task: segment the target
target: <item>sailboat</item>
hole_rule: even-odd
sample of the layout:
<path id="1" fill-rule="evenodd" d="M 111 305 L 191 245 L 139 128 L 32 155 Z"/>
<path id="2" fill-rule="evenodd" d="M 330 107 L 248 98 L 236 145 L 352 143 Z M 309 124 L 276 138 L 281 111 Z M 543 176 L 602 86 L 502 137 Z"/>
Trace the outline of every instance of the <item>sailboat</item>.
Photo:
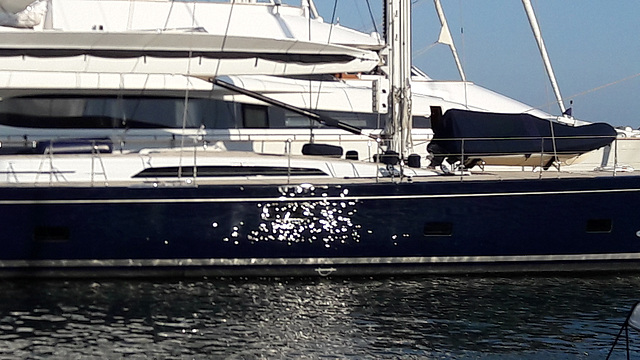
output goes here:
<path id="1" fill-rule="evenodd" d="M 208 81 L 212 72 L 219 76 L 232 72 L 225 81 L 292 105 L 312 110 L 360 128 L 367 134 L 379 135 L 387 125 L 388 89 L 386 75 L 370 71 L 379 58 L 369 50 L 380 50 L 382 42 L 378 34 L 365 34 L 337 25 L 324 22 L 311 2 L 303 1 L 301 7 L 264 3 L 196 3 L 51 0 L 5 4 L 6 16 L 13 27 L 0 27 L 6 61 L 15 52 L 23 54 L 17 61 L 7 63 L 0 75 L 3 82 L 0 122 L 2 153 L 24 153 L 43 148 L 32 145 L 36 142 L 83 138 L 109 139 L 120 152 L 144 148 L 177 146 L 176 136 L 200 139 L 217 148 L 280 154 L 290 145 L 293 153 L 300 154 L 308 141 L 331 143 L 362 159 L 371 161 L 376 154 L 371 138 L 324 126 L 308 118 L 214 86 Z M 427 145 L 432 138 L 431 109 L 464 109 L 483 112 L 526 113 L 548 120 L 552 116 L 467 82 L 437 82 L 414 67 L 412 73 L 413 152 L 427 162 Z M 481 164 L 540 164 L 534 157 L 484 156 Z M 300 48 L 302 38 L 332 45 L 323 47 L 322 60 Z M 253 62 L 242 54 L 242 49 L 233 47 L 234 41 L 257 51 L 261 45 L 267 49 Z M 335 72 L 357 74 L 349 77 L 308 77 L 312 73 L 322 73 L 330 63 Z M 181 106 L 186 92 L 191 96 L 189 117 L 183 127 Z M 546 156 L 544 164 L 553 159 L 562 161 L 573 160 L 578 153 Z M 337 68 L 337 50 L 350 45 L 350 62 L 343 56 Z M 286 49 L 288 62 L 282 62 L 284 55 L 273 53 L 277 47 L 294 45 Z M 257 19 L 261 26 L 243 26 L 245 18 Z M 225 59 L 217 55 L 224 39 Z M 245 75 L 260 72 L 290 76 Z M 308 78 L 290 78 L 304 71 Z M 286 63 L 286 70 L 281 72 L 275 68 Z M 183 69 L 189 76 L 180 75 L 175 69 Z M 189 53 L 198 62 L 185 60 Z M 247 113 L 258 116 L 257 120 L 249 119 Z M 90 47 L 91 51 L 74 57 Z M 299 63 L 303 57 L 308 66 Z M 83 15 L 70 17 L 70 13 Z"/>
<path id="2" fill-rule="evenodd" d="M 382 60 L 381 71 L 387 74 L 390 116 L 384 133 L 359 132 L 371 141 L 376 162 L 339 157 L 333 145 L 310 142 L 319 153 L 300 155 L 291 152 L 292 139 L 285 139 L 283 154 L 268 154 L 217 148 L 196 134 L 175 137 L 173 146 L 130 149 L 107 138 L 87 137 L 62 141 L 22 139 L 23 146 L 33 151 L 9 151 L 0 157 L 0 233 L 0 276 L 199 276 L 206 275 L 229 276 L 335 276 L 426 273 L 473 273 L 526 271 L 610 271 L 635 270 L 640 262 L 639 228 L 632 216 L 631 206 L 640 199 L 639 177 L 631 174 L 495 172 L 473 173 L 462 167 L 449 172 L 426 168 L 412 156 L 411 118 L 410 0 L 392 0 L 386 7 L 387 34 L 385 47 L 379 50 L 309 41 L 296 47 L 295 59 L 310 59 L 291 67 L 296 71 L 333 71 L 353 64 L 346 59 Z M 272 100 L 231 86 L 223 74 L 252 71 L 246 59 L 261 62 L 265 51 L 237 42 L 237 47 L 226 48 L 224 33 L 211 53 L 203 41 L 188 48 L 181 42 L 203 34 L 190 30 L 185 33 L 155 34 L 154 48 L 123 47 L 116 31 L 94 44 L 76 35 L 77 42 L 66 48 L 62 39 L 71 39 L 64 32 L 50 47 L 35 38 L 35 50 L 16 40 L 9 42 L 14 53 L 3 59 L 12 70 L 34 75 L 34 65 L 49 73 L 60 59 L 69 60 L 70 73 L 83 83 L 89 77 L 122 81 L 122 70 L 131 64 L 125 52 L 142 64 L 131 75 L 147 77 L 143 72 L 151 68 L 158 79 L 170 81 L 174 75 L 202 80 L 186 89 L 196 92 L 203 81 L 268 102 Z M 273 101 L 288 111 L 357 133 L 360 129 L 325 116 Z M 287 51 L 280 57 L 270 56 L 270 71 L 288 71 Z M 224 73 L 209 74 L 210 69 L 196 65 L 201 54 L 204 62 L 227 69 Z M 85 115 L 75 120 L 129 122 L 129 117 L 90 118 Z M 189 121 L 191 94 L 184 94 L 182 111 L 184 122 Z M 101 64 L 81 73 L 78 64 L 86 59 Z M 247 108 L 253 122 L 264 118 L 259 108 Z M 163 46 L 169 46 L 171 72 L 163 56 Z M 159 115 L 166 110 L 140 107 Z M 135 39 L 140 34 L 134 31 L 122 38 Z M 458 154 L 463 165 L 470 154 Z M 270 54 L 279 54 L 277 46 Z M 183 71 L 175 70 L 181 62 Z"/>

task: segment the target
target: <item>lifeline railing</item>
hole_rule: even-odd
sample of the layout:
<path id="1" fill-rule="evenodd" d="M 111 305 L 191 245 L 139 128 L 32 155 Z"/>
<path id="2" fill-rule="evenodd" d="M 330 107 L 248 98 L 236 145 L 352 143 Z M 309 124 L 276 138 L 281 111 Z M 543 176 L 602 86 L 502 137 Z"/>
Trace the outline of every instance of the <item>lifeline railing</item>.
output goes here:
<path id="1" fill-rule="evenodd" d="M 545 168 L 545 160 L 549 163 L 549 167 L 559 160 L 577 153 L 563 151 L 562 147 L 553 147 L 551 151 L 548 145 L 550 141 L 579 140 L 606 138 L 612 138 L 604 136 L 593 137 L 587 136 L 574 136 L 570 137 L 529 137 L 507 138 L 444 138 L 432 140 L 432 144 L 452 143 L 459 146 L 459 151 L 450 151 L 435 154 L 436 157 L 457 159 L 459 170 L 465 170 L 464 165 L 469 165 L 468 161 L 476 159 L 482 160 L 507 156 L 516 155 L 532 157 L 539 156 L 539 163 L 533 166 L 530 161 L 526 166 Z M 54 164 L 54 158 L 62 153 L 56 145 L 57 141 L 48 140 L 48 149 L 43 151 L 39 168 L 36 172 L 35 183 L 41 175 L 48 175 L 50 184 L 57 182 L 66 182 L 65 173 L 60 171 Z M 103 159 L 104 155 L 104 140 L 86 140 L 92 150 L 86 154 L 91 157 L 90 182 L 92 186 L 96 183 L 96 177 L 102 177 L 105 185 L 108 185 L 108 176 Z M 539 142 L 538 146 L 531 148 L 529 152 L 488 151 L 474 151 L 474 142 L 486 142 L 515 141 Z M 274 144 L 281 144 L 281 154 L 287 155 L 287 183 L 291 182 L 291 156 L 294 155 L 293 142 L 302 143 L 302 139 L 289 138 L 270 141 Z M 211 139 L 204 136 L 188 136 L 194 139 L 192 152 L 193 164 L 184 166 L 195 168 L 188 178 L 197 178 L 197 167 L 198 149 L 211 146 Z M 166 144 L 167 137 L 160 139 L 141 136 L 136 142 L 141 148 L 172 148 Z M 602 169 L 607 166 L 610 149 L 613 146 L 614 165 L 612 169 L 614 177 L 618 170 L 618 138 L 611 143 L 608 150 L 603 152 L 603 158 L 600 164 Z M 361 146 L 366 147 L 368 155 L 364 160 L 380 159 L 383 152 L 380 144 L 368 140 Z M 17 182 L 19 173 L 12 164 L 8 164 L 6 172 L 8 177 L 12 176 Z M 37 142 L 22 140 L 12 142 L 27 148 L 35 148 Z M 229 143 L 248 143 L 246 139 L 223 139 Z M 400 168 L 399 174 L 401 179 L 403 173 L 402 168 L 407 166 L 405 162 L 401 161 L 396 166 Z M 5 147 L 11 142 L 3 142 L 1 147 Z M 111 151 L 118 152 L 118 144 Z M 60 142 L 69 141 L 74 139 L 61 139 Z M 168 138 L 175 141 L 175 135 Z M 382 174 L 376 173 L 376 180 Z M 253 151 L 252 145 L 246 150 Z M 48 170 L 43 166 L 48 163 Z M 558 172 L 561 166 L 556 165 Z M 376 146 L 375 150 L 370 148 Z M 638 157 L 640 163 L 640 153 Z M 394 175 L 394 171 L 389 174 Z"/>
<path id="2" fill-rule="evenodd" d="M 445 159 L 454 161 L 449 165 L 455 166 L 460 170 L 465 170 L 468 165 L 475 166 L 474 160 L 485 162 L 489 159 L 497 159 L 515 155 L 524 156 L 526 160 L 538 157 L 540 162 L 534 166 L 529 160 L 524 166 L 538 167 L 545 170 L 554 165 L 560 172 L 560 159 L 565 158 L 571 158 L 591 152 L 604 147 L 603 157 L 599 164 L 601 169 L 607 166 L 611 145 L 614 149 L 613 172 L 615 177 L 618 166 L 618 139 L 611 136 L 542 136 L 538 137 L 486 137 L 464 138 L 442 138 L 432 139 L 428 148 L 434 151 L 429 154 L 436 159 L 436 167 Z M 600 140 L 612 139 L 611 143 L 604 142 L 595 149 L 589 150 L 580 147 L 578 141 L 593 140 Z M 519 149 L 516 151 L 506 151 L 502 149 L 508 146 L 499 146 L 500 142 L 509 142 L 512 149 Z M 492 160 L 490 165 L 496 165 L 515 166 L 500 163 L 500 161 Z M 540 145 L 533 145 L 537 141 Z M 601 144 L 590 145 L 594 147 Z M 481 141 L 483 145 L 478 145 Z"/>
<path id="3" fill-rule="evenodd" d="M 42 157 L 33 183 L 37 183 L 41 174 L 49 174 L 49 185 L 52 186 L 54 177 L 58 182 L 60 178 L 65 181 L 64 173 L 58 170 L 54 165 L 54 156 L 57 150 L 62 154 L 86 153 L 88 149 L 91 155 L 90 174 L 90 182 L 91 186 L 95 186 L 95 175 L 102 175 L 104 178 L 104 185 L 108 186 L 107 172 L 104 165 L 101 155 L 101 146 L 104 150 L 104 140 L 77 140 L 69 147 L 69 140 L 63 141 L 59 141 L 49 140 L 47 146 L 43 149 Z M 96 173 L 96 160 L 98 161 L 101 171 Z M 44 163 L 48 163 L 49 171 L 43 171 Z M 38 144 L 33 144 L 34 149 Z M 14 178 L 18 179 L 14 172 Z M 11 169 L 14 168 L 12 163 Z M 56 144 L 60 145 L 57 148 Z"/>

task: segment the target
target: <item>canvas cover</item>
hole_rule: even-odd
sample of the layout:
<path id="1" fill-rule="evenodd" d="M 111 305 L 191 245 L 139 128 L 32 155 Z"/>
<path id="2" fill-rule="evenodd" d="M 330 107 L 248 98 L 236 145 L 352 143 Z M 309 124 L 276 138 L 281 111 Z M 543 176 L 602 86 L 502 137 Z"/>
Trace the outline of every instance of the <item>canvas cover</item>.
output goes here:
<path id="1" fill-rule="evenodd" d="M 440 119 L 432 119 L 432 125 L 434 136 L 429 149 L 436 155 L 444 156 L 464 154 L 465 158 L 469 156 L 480 157 L 484 155 L 491 155 L 534 154 L 543 152 L 549 154 L 581 154 L 610 144 L 616 138 L 616 130 L 608 124 L 602 123 L 596 123 L 576 127 L 537 117 L 527 114 L 511 114 L 480 112 L 452 109 L 446 112 Z"/>

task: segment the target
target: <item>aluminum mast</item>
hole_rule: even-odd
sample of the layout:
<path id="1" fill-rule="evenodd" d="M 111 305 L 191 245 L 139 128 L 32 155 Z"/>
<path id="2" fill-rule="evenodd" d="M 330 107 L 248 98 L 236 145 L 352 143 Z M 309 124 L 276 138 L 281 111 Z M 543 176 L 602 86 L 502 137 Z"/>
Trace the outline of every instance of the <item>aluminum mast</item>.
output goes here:
<path id="1" fill-rule="evenodd" d="M 453 40 L 450 31 L 440 0 L 434 0 L 434 2 L 439 19 L 441 23 L 441 31 L 439 36 L 438 43 L 444 44 L 449 46 L 455 61 L 461 80 L 466 82 L 466 77 Z"/>
<path id="2" fill-rule="evenodd" d="M 531 4 L 530 0 L 522 0 L 528 19 L 538 45 L 541 56 L 558 104 L 563 115 L 565 114 L 566 110 L 551 64 L 541 33 L 538 22 Z"/>
<path id="3" fill-rule="evenodd" d="M 410 87 L 411 69 L 411 0 L 386 0 L 387 4 L 385 17 L 387 25 L 387 45 L 389 49 L 388 64 L 388 74 L 391 86 L 390 97 L 390 123 L 386 130 L 393 137 L 389 150 L 397 151 L 403 158 L 412 152 L 411 127 L 412 123 L 411 114 L 411 91 Z"/>

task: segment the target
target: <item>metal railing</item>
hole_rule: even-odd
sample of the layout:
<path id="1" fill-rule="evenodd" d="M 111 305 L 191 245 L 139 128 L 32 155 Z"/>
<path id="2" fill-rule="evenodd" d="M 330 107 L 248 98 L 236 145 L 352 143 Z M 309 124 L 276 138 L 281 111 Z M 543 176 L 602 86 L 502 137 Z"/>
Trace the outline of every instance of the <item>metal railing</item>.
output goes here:
<path id="1" fill-rule="evenodd" d="M 578 155 L 578 151 L 565 151 L 565 146 L 556 146 L 563 141 L 582 141 L 590 139 L 608 139 L 612 136 L 573 136 L 569 137 L 543 137 L 489 138 L 485 137 L 467 138 L 441 138 L 432 140 L 430 144 L 453 144 L 447 152 L 434 153 L 435 157 L 454 160 L 449 164 L 456 166 L 463 176 L 465 168 L 477 159 L 487 165 L 501 165 L 500 161 L 492 160 L 516 155 L 526 157 L 522 162 L 533 168 L 547 169 L 553 166 L 559 171 L 561 159 Z M 34 149 L 47 143 L 47 147 L 41 154 L 42 158 L 34 180 L 37 184 L 41 175 L 47 175 L 50 185 L 56 182 L 66 182 L 65 174 L 55 166 L 55 155 L 65 154 L 55 145 L 59 142 L 69 141 L 74 139 L 65 139 L 37 142 L 25 139 L 12 142 L 2 142 L 2 146 L 21 146 L 25 149 Z M 103 159 L 104 153 L 101 149 L 104 141 L 100 139 L 92 140 L 87 139 L 86 142 L 91 149 L 87 154 L 91 159 L 89 174 L 91 186 L 95 185 L 101 176 L 104 186 L 108 186 L 108 175 Z M 136 145 L 131 148 L 171 148 L 170 143 L 175 144 L 176 137 L 171 135 L 164 138 L 141 136 L 135 140 Z M 186 165 L 194 168 L 191 177 L 194 184 L 197 176 L 198 149 L 211 147 L 211 138 L 204 136 L 189 136 L 193 142 L 193 165 Z M 516 143 L 522 141 L 528 144 L 538 143 L 538 146 L 531 146 L 528 151 L 502 151 L 501 146 L 486 146 L 484 151 L 478 151 L 477 146 L 478 142 L 498 144 L 502 141 Z M 288 136 L 285 140 L 274 140 L 269 142 L 275 144 L 285 144 L 281 148 L 287 157 L 287 183 L 291 183 L 291 158 L 294 153 L 293 144 L 305 142 Z M 612 172 L 615 177 L 619 169 L 618 140 L 617 137 L 604 152 L 600 168 L 606 168 L 611 147 L 613 149 L 613 163 Z M 381 142 L 373 142 L 369 138 L 363 144 L 368 155 L 364 161 L 380 160 L 383 147 Z M 254 147 L 248 139 L 224 139 L 227 144 L 249 143 L 247 150 L 254 151 Z M 127 144 L 119 143 L 109 150 L 123 152 Z M 18 177 L 13 165 L 9 165 L 7 169 L 8 176 Z M 400 178 L 402 178 L 404 161 L 398 163 Z M 534 165 L 529 158 L 537 159 L 538 163 Z M 394 176 L 397 172 L 389 170 L 389 175 Z M 376 182 L 381 175 L 376 171 Z M 640 152 L 637 157 L 640 163 Z M 370 149 L 373 145 L 377 149 Z"/>

